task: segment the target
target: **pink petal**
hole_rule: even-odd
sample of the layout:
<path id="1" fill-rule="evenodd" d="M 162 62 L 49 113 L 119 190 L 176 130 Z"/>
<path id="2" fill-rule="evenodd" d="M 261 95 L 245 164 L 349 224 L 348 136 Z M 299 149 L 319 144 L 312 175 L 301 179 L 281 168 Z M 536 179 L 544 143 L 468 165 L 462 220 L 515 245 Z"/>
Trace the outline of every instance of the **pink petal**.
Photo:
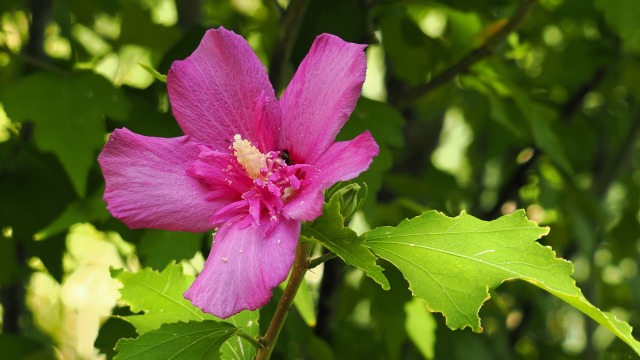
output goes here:
<path id="1" fill-rule="evenodd" d="M 374 156 L 378 155 L 380 149 L 369 131 L 365 131 L 353 140 L 334 143 L 313 165 L 318 171 L 312 179 L 310 184 L 296 193 L 285 207 L 283 211 L 286 216 L 293 219 L 308 221 L 312 220 L 321 215 L 324 200 L 323 191 L 337 182 L 353 179 L 369 168 Z"/>
<path id="2" fill-rule="evenodd" d="M 288 149 L 294 163 L 313 163 L 329 147 L 355 107 L 365 79 L 366 63 L 364 51 L 365 45 L 348 43 L 337 37 L 329 34 L 324 34 L 317 37 L 312 46 L 310 51 L 301 64 L 291 82 L 284 92 L 280 101 L 283 116 L 279 149 Z"/>
<path id="3" fill-rule="evenodd" d="M 274 149 L 280 126 L 281 117 L 278 103 L 264 67 L 247 42 L 240 36 L 221 27 L 207 31 L 197 49 L 185 60 L 174 62 L 168 74 L 167 85 L 173 113 L 184 133 L 205 144 L 213 145 L 215 149 L 227 149 L 236 133 L 257 144 L 259 149 L 266 152 Z"/>
<path id="4" fill-rule="evenodd" d="M 196 306 L 205 311 L 221 318 L 226 318 L 246 309 L 254 310 L 268 303 L 272 295 L 272 289 L 287 278 L 293 261 L 300 231 L 300 222 L 282 219 L 269 234 L 264 235 L 269 223 L 268 218 L 259 225 L 252 224 L 241 229 L 241 216 L 224 223 L 214 236 L 214 243 L 203 270 L 183 296 L 188 299 Z"/>
<path id="5" fill-rule="evenodd" d="M 98 158 L 106 181 L 104 198 L 111 213 L 131 228 L 159 228 L 168 230 L 200 232 L 212 229 L 210 218 L 223 204 L 205 200 L 208 190 L 196 180 L 186 174 L 186 170 L 199 154 L 198 144 L 186 136 L 168 139 L 142 136 L 125 129 L 117 129 L 112 134 Z"/>

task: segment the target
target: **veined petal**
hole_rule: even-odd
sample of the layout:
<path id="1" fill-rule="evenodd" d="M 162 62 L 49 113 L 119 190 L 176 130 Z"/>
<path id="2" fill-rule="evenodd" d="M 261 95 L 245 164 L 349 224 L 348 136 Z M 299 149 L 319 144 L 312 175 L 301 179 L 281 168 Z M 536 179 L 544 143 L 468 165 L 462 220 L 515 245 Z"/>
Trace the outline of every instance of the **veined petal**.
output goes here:
<path id="1" fill-rule="evenodd" d="M 354 109 L 361 92 L 366 70 L 365 46 L 346 42 L 335 36 L 328 34 L 322 34 L 316 38 L 308 54 L 300 65 L 295 75 L 283 94 L 280 103 L 283 116 L 279 148 L 288 150 L 294 163 L 305 163 L 310 164 L 316 161 L 320 155 L 326 151 Z"/>
<path id="2" fill-rule="evenodd" d="M 224 223 L 214 236 L 214 243 L 203 270 L 183 296 L 188 299 L 196 306 L 205 311 L 221 318 L 226 318 L 246 309 L 254 310 L 266 304 L 271 297 L 273 288 L 286 279 L 294 258 L 300 230 L 300 222 L 283 219 L 265 235 L 269 226 L 268 218 L 261 221 L 261 225 L 252 224 L 242 229 L 241 216 Z"/>
<path id="3" fill-rule="evenodd" d="M 379 148 L 369 131 L 365 131 L 353 140 L 333 143 L 329 148 L 312 166 L 318 170 L 312 178 L 309 184 L 294 195 L 283 209 L 285 216 L 294 219 L 310 221 L 321 215 L 324 200 L 323 191 L 337 182 L 353 179 L 369 167 L 373 159 L 379 152 Z"/>
<path id="4" fill-rule="evenodd" d="M 205 200 L 209 190 L 195 179 L 187 175 L 186 171 L 190 164 L 197 159 L 200 152 L 198 148 L 199 144 L 185 136 L 177 138 L 164 138 L 148 137 L 136 134 L 126 129 L 118 129 L 113 132 L 98 159 L 106 182 L 104 198 L 111 213 L 131 228 L 157 228 L 176 231 L 186 231 L 199 232 L 209 230 L 213 227 L 209 219 L 223 204 L 219 202 Z"/>
<path id="5" fill-rule="evenodd" d="M 281 117 L 279 106 L 264 66 L 246 41 L 240 36 L 221 27 L 207 31 L 197 49 L 185 60 L 174 62 L 168 74 L 167 86 L 173 113 L 185 134 L 193 136 L 197 140 L 218 149 L 228 148 L 235 134 L 239 134 L 244 138 L 256 143 L 262 152 L 266 152 L 274 148 L 279 133 Z"/>

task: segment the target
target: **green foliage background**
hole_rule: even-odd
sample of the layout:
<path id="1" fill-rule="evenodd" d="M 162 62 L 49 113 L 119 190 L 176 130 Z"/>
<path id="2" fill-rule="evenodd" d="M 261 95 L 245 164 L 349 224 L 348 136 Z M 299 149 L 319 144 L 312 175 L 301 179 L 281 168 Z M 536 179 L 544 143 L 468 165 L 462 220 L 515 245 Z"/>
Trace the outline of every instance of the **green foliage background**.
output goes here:
<path id="1" fill-rule="evenodd" d="M 348 139 L 368 128 L 381 146 L 381 154 L 361 180 L 369 185 L 369 197 L 363 212 L 352 219 L 354 229 L 391 225 L 433 209 L 454 217 L 462 211 L 488 221 L 523 207 L 529 218 L 552 230 L 539 241 L 574 263 L 576 282 L 590 301 L 640 329 L 640 141 L 640 3 L 636 0 L 454 0 L 444 1 L 378 0 L 94 0 L 5 0 L 0 3 L 0 255 L 1 352 L 14 358 L 95 357 L 100 352 L 111 358 L 118 338 L 137 336 L 128 318 L 138 306 L 125 299 L 116 304 L 117 284 L 110 282 L 109 267 L 165 269 L 167 265 L 182 261 L 186 272 L 196 272 L 210 248 L 210 235 L 145 230 L 131 231 L 108 214 L 101 199 L 104 185 L 96 159 L 108 133 L 118 126 L 149 136 L 178 136 L 181 132 L 172 118 L 164 85 L 139 66 L 144 64 L 164 74 L 172 62 L 193 52 L 206 28 L 223 26 L 245 36 L 266 65 L 278 92 L 283 89 L 316 36 L 327 31 L 349 41 L 368 44 L 369 74 L 363 97 L 339 138 Z M 447 329 L 443 316 L 431 315 L 413 301 L 403 276 L 389 264 L 379 261 L 392 288 L 387 292 L 361 272 L 332 259 L 309 285 L 316 313 L 292 311 L 274 357 L 322 359 L 410 359 L 423 357 L 449 359 L 568 359 L 635 358 L 630 348 L 565 303 L 523 282 L 507 282 L 491 292 L 491 298 L 480 311 L 484 333 Z M 275 309 L 272 303 L 259 313 L 262 328 Z"/>

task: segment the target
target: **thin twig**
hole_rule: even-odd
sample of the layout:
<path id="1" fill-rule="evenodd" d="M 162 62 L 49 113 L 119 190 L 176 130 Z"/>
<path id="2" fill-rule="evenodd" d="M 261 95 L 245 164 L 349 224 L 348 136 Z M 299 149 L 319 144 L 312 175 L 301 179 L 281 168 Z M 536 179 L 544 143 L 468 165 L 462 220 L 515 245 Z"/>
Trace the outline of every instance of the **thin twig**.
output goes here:
<path id="1" fill-rule="evenodd" d="M 490 38 L 479 48 L 471 52 L 458 62 L 435 77 L 430 81 L 398 95 L 394 105 L 400 109 L 408 107 L 412 103 L 419 98 L 424 96 L 440 86 L 448 82 L 460 74 L 464 72 L 477 62 L 491 55 L 510 33 L 518 27 L 538 0 L 525 0 L 518 8 L 509 22 Z"/>
<path id="2" fill-rule="evenodd" d="M 268 360 L 272 353 L 294 299 L 308 269 L 309 263 L 307 251 L 309 245 L 305 242 L 299 241 L 296 251 L 296 253 L 289 280 L 264 337 L 259 339 L 260 348 L 259 348 L 256 356 L 256 360 Z"/>
<path id="3" fill-rule="evenodd" d="M 287 9 L 282 21 L 281 28 L 279 34 L 279 38 L 271 58 L 269 77 L 276 92 L 282 88 L 282 77 L 286 66 L 290 58 L 298 33 L 303 18 L 310 0 L 292 0 Z"/>
<path id="4" fill-rule="evenodd" d="M 70 72 L 66 70 L 53 65 L 42 60 L 31 56 L 26 54 L 21 54 L 15 53 L 5 46 L 0 47 L 0 52 L 8 54 L 12 58 L 23 62 L 43 70 L 62 75 L 69 75 Z"/>
<path id="5" fill-rule="evenodd" d="M 621 172 L 628 168 L 630 162 L 637 143 L 638 138 L 640 138 L 640 117 L 637 117 L 628 130 L 626 136 L 619 149 L 614 156 L 608 157 L 609 160 L 607 164 L 608 166 L 602 171 L 592 173 L 597 174 L 593 187 L 595 195 L 602 201 L 604 201 L 605 196 L 612 183 L 619 177 Z"/>

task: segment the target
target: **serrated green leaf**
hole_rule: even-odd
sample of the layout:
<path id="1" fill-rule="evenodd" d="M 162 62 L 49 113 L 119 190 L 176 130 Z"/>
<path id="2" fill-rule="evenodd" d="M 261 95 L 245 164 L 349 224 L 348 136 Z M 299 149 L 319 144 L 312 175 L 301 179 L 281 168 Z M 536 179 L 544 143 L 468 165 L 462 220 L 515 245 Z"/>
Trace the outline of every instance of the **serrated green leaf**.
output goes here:
<path id="1" fill-rule="evenodd" d="M 257 350 L 249 341 L 241 337 L 237 336 L 229 339 L 221 348 L 223 360 L 229 359 L 236 360 L 251 360 L 255 357 Z M 259 335 L 259 311 L 249 311 L 245 310 L 227 319 L 226 322 L 230 323 L 243 331 L 247 334 L 255 338 Z"/>
<path id="2" fill-rule="evenodd" d="M 65 169 L 76 191 L 82 198 L 85 194 L 88 172 L 94 164 L 97 150 L 103 146 L 105 129 L 104 120 L 105 115 L 121 119 L 125 117 L 129 108 L 129 104 L 119 91 L 105 78 L 90 72 L 75 72 L 65 76 L 49 73 L 38 73 L 25 78 L 3 92 L 1 99 L 7 114 L 13 121 L 32 121 L 34 125 L 34 135 L 36 143 L 41 150 L 52 152 L 56 155 Z"/>
<path id="3" fill-rule="evenodd" d="M 225 322 L 207 320 L 205 321 L 193 321 L 186 323 L 165 324 L 158 329 L 144 334 L 135 339 L 121 339 L 116 346 L 118 353 L 114 359 L 119 360 L 135 359 L 140 360 L 147 359 L 151 360 L 162 359 L 185 360 L 202 359 L 221 359 L 220 347 L 239 330 L 234 326 Z"/>
<path id="4" fill-rule="evenodd" d="M 314 221 L 303 226 L 302 236 L 315 239 L 337 255 L 347 264 L 360 268 L 370 277 L 379 284 L 387 291 L 390 284 L 382 272 L 382 268 L 376 264 L 377 257 L 368 249 L 363 240 L 351 229 L 344 226 L 344 217 L 341 215 L 339 199 L 335 196 L 330 198 L 328 202 L 324 204 L 322 215 Z"/>
<path id="5" fill-rule="evenodd" d="M 120 290 L 122 300 L 130 306 L 132 313 L 144 312 L 144 315 L 131 315 L 121 317 L 131 323 L 139 334 L 143 334 L 152 330 L 157 329 L 163 324 L 184 321 L 194 320 L 199 321 L 217 319 L 212 315 L 204 313 L 184 298 L 183 294 L 193 282 L 194 277 L 183 273 L 181 266 L 171 263 L 161 272 L 146 268 L 136 273 L 121 271 L 115 271 L 113 277 L 121 282 L 123 286 Z"/>
<path id="6" fill-rule="evenodd" d="M 146 268 L 136 273 L 114 270 L 112 276 L 122 282 L 123 286 L 120 290 L 122 300 L 130 306 L 132 312 L 144 312 L 144 315 L 136 315 L 122 316 L 121 318 L 131 323 L 140 335 L 159 328 L 162 324 L 193 320 L 197 321 L 212 320 L 221 320 L 214 316 L 203 312 L 184 298 L 183 294 L 194 280 L 193 276 L 184 274 L 181 265 L 171 263 L 161 272 Z M 255 347 L 247 341 L 239 337 L 230 339 L 222 348 L 223 354 L 223 359 L 232 359 L 236 360 L 251 359 L 255 353 Z M 259 318 L 259 311 L 244 311 L 225 320 L 232 324 L 252 336 L 257 337 L 259 330 L 258 322 Z"/>
<path id="7" fill-rule="evenodd" d="M 489 297 L 488 289 L 497 287 L 506 280 L 521 279 L 539 287 L 562 299 L 606 327 L 640 354 L 640 343 L 633 338 L 629 324 L 616 319 L 612 314 L 603 312 L 588 302 L 571 277 L 573 270 L 571 262 L 557 258 L 552 250 L 535 241 L 548 233 L 548 228 L 542 228 L 527 219 L 522 210 L 490 222 L 483 221 L 464 213 L 452 219 L 433 210 L 411 220 L 402 221 L 397 227 L 381 227 L 362 234 L 370 248 L 379 256 L 390 261 L 402 272 L 414 294 L 424 300 L 431 312 L 441 312 L 446 318 L 447 325 L 453 329 L 470 327 L 475 331 L 482 331 L 478 310 Z"/>

